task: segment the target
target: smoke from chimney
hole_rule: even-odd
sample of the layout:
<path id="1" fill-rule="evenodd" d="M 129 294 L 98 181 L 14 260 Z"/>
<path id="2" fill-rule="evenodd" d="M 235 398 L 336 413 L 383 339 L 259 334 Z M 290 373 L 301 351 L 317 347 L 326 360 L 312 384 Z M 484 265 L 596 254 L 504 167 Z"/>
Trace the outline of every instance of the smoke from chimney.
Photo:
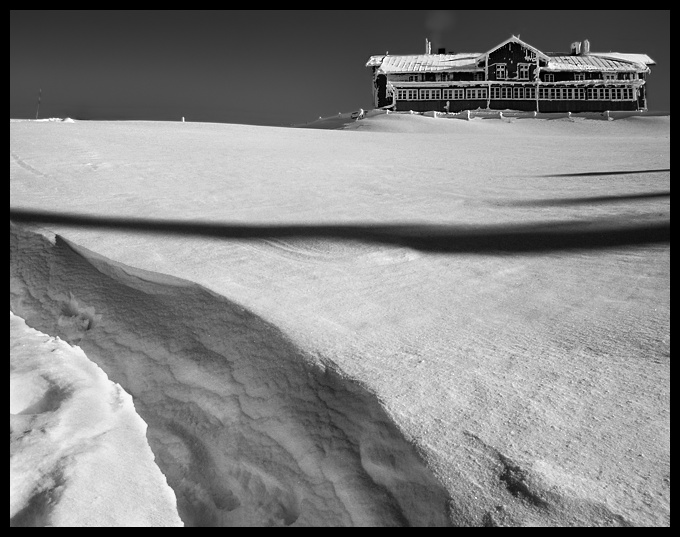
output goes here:
<path id="1" fill-rule="evenodd" d="M 454 24 L 454 16 L 452 11 L 446 10 L 430 10 L 426 12 L 425 23 L 425 28 L 428 35 L 432 38 L 430 42 L 430 51 L 431 49 L 431 44 L 434 43 L 436 47 L 441 47 L 444 41 L 445 34 L 450 30 L 451 30 Z"/>

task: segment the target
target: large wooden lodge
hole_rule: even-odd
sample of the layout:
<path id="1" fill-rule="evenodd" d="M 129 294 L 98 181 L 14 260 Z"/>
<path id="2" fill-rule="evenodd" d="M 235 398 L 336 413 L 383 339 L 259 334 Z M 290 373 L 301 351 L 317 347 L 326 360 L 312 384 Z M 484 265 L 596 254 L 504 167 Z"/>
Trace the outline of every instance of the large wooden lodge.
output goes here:
<path id="1" fill-rule="evenodd" d="M 427 39 L 425 54 L 413 55 L 372 55 L 365 66 L 372 68 L 374 106 L 395 111 L 438 112 L 455 112 L 480 109 L 555 112 L 647 111 L 646 79 L 654 62 L 647 54 L 591 52 L 588 40 L 572 43 L 570 53 L 545 53 L 513 36 L 485 53 L 446 53 L 442 48 L 431 54 L 431 44 Z"/>

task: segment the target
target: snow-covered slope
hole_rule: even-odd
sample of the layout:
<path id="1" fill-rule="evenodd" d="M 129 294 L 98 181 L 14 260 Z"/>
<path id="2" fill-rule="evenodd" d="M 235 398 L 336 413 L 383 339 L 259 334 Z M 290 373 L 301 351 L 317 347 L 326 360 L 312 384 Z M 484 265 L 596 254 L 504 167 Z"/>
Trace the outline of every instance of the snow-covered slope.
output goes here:
<path id="1" fill-rule="evenodd" d="M 612 121 L 576 119 L 448 119 L 392 114 L 365 118 L 340 131 L 142 122 L 10 123 L 11 311 L 42 332 L 77 345 L 133 397 L 158 465 L 175 491 L 179 512 L 186 525 L 668 525 L 670 513 L 670 163 L 670 118 L 634 117 Z"/>

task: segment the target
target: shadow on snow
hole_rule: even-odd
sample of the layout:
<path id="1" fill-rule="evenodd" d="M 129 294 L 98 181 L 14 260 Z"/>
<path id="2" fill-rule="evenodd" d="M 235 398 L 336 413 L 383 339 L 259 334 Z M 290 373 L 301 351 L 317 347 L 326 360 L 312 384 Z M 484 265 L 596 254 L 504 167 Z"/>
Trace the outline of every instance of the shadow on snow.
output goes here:
<path id="1" fill-rule="evenodd" d="M 539 177 L 570 177 L 593 176 L 615 175 L 638 174 L 651 173 L 670 172 L 670 168 L 666 169 L 635 170 L 607 171 L 596 171 L 590 172 L 568 173 L 556 174 L 542 175 Z"/>
<path id="2" fill-rule="evenodd" d="M 651 199 L 667 197 L 670 198 L 670 191 L 665 191 L 661 192 L 653 192 L 634 194 L 627 194 L 602 196 L 567 198 L 554 198 L 516 201 L 511 201 L 501 204 L 512 206 L 561 206 L 587 204 L 593 204 Z"/>
<path id="3" fill-rule="evenodd" d="M 635 223 L 612 219 L 473 226 L 414 224 L 378 224 L 364 223 L 342 224 L 232 224 L 228 223 L 99 216 L 16 209 L 10 208 L 10 221 L 15 223 L 54 224 L 74 228 L 108 229 L 114 231 L 121 231 L 219 238 L 228 240 L 275 239 L 323 239 L 372 243 L 411 248 L 419 251 L 446 254 L 464 253 L 479 254 L 499 252 L 514 253 L 525 253 L 567 250 L 588 250 L 659 243 L 670 243 L 670 220 Z"/>

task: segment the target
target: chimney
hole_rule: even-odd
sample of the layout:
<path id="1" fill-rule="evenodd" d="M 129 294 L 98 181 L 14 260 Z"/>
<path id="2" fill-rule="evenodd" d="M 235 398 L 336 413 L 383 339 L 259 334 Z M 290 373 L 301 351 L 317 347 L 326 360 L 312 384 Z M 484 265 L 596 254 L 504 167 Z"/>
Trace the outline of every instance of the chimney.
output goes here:
<path id="1" fill-rule="evenodd" d="M 582 43 L 581 54 L 586 55 L 590 53 L 590 45 L 589 40 L 585 39 Z"/>
<path id="2" fill-rule="evenodd" d="M 576 41 L 571 44 L 571 55 L 579 55 L 581 52 L 581 42 L 577 41 Z"/>
<path id="3" fill-rule="evenodd" d="M 425 40 L 425 54 L 431 54 L 431 43 L 426 37 Z"/>
<path id="4" fill-rule="evenodd" d="M 438 48 L 438 54 L 446 54 L 446 49 L 444 48 Z"/>

